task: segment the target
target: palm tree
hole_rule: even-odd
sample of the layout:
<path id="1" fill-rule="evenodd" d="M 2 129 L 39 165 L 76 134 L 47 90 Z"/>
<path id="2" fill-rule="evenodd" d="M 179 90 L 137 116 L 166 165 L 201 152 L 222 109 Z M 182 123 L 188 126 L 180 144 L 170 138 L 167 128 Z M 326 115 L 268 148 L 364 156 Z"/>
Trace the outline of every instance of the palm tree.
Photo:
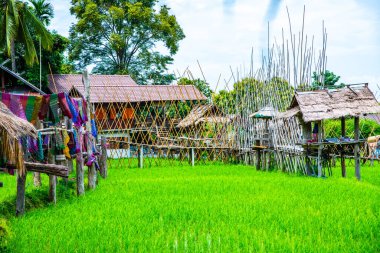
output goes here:
<path id="1" fill-rule="evenodd" d="M 23 45 L 25 49 L 24 59 L 29 66 L 33 65 L 34 63 L 39 62 L 31 33 L 32 32 L 38 36 L 41 37 L 42 47 L 49 50 L 52 45 L 52 37 L 41 21 L 36 17 L 27 4 L 23 2 L 15 0 L 0 0 L 0 4 L 2 8 L 0 12 L 0 48 L 4 49 L 6 55 L 11 57 L 12 63 L 12 70 L 16 72 L 15 43 L 17 42 Z"/>
<path id="2" fill-rule="evenodd" d="M 51 20 L 54 16 L 54 10 L 52 5 L 44 0 L 29 0 L 33 8 L 33 12 L 38 19 L 46 26 L 50 25 Z"/>
<path id="3" fill-rule="evenodd" d="M 52 5 L 44 0 L 29 0 L 29 1 L 32 5 L 33 9 L 32 10 L 35 15 L 45 26 L 49 25 L 51 20 L 54 16 L 54 10 Z M 40 77 L 39 84 L 41 90 L 42 84 L 42 56 L 41 41 L 41 37 L 39 37 L 39 52 L 40 62 L 39 60 L 40 68 Z"/>

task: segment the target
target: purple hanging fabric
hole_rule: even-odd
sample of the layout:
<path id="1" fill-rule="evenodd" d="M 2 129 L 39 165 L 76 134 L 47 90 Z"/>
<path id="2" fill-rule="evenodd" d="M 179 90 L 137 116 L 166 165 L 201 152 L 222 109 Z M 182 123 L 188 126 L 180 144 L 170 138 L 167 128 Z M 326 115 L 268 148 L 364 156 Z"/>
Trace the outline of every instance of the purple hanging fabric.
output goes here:
<path id="1" fill-rule="evenodd" d="M 3 93 L 2 96 L 2 101 L 9 109 L 10 104 L 11 94 L 7 93 Z"/>
<path id="2" fill-rule="evenodd" d="M 10 103 L 9 108 L 12 113 L 21 118 L 25 120 L 27 120 L 26 117 L 25 112 L 22 106 L 22 104 L 20 100 L 20 97 L 21 96 L 12 94 L 10 97 Z"/>

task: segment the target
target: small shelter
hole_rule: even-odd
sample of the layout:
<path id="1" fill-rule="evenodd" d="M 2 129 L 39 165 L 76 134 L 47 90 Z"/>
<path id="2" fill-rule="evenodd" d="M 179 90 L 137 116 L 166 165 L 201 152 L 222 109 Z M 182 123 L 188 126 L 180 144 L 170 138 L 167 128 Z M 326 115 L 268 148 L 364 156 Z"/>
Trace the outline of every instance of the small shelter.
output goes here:
<path id="1" fill-rule="evenodd" d="M 359 85 L 350 85 L 342 89 L 330 90 L 322 90 L 303 92 L 296 92 L 291 103 L 289 110 L 283 113 L 279 114 L 278 118 L 282 118 L 297 117 L 302 128 L 302 139 L 299 144 L 304 148 L 306 159 L 306 169 L 308 174 L 312 173 L 311 170 L 311 158 L 317 158 L 318 176 L 322 176 L 322 157 L 330 157 L 330 154 L 323 153 L 325 149 L 331 146 L 336 146 L 340 152 L 342 171 L 342 176 L 346 177 L 345 155 L 350 146 L 353 147 L 355 162 L 355 173 L 357 178 L 360 179 L 360 144 L 364 143 L 364 140 L 360 140 L 359 135 L 359 118 L 369 114 L 375 114 L 380 113 L 380 107 L 374 95 L 368 87 L 368 83 Z M 341 119 L 341 128 L 342 136 L 338 138 L 325 139 L 323 131 L 323 120 L 329 119 Z M 350 139 L 346 137 L 346 129 L 345 118 L 354 116 L 354 135 L 354 139 Z M 314 151 L 318 152 L 316 156 L 312 155 Z"/>
<path id="2" fill-rule="evenodd" d="M 257 170 L 261 169 L 262 160 L 261 158 L 262 152 L 264 157 L 264 166 L 268 169 L 270 165 L 270 155 L 269 157 L 270 152 L 273 148 L 273 133 L 272 128 L 274 127 L 270 124 L 277 112 L 272 106 L 267 106 L 262 108 L 256 112 L 248 116 L 254 121 L 252 135 L 250 138 L 251 145 L 253 150 L 256 151 L 256 166 Z"/>

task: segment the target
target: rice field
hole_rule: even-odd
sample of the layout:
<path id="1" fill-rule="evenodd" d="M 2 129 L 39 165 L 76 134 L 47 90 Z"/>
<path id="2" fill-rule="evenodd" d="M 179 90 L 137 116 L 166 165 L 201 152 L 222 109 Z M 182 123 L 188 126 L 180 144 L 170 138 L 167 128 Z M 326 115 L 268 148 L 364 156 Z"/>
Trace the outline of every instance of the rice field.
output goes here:
<path id="1" fill-rule="evenodd" d="M 74 183 L 60 184 L 58 193 L 58 202 L 56 206 L 46 205 L 47 188 L 35 189 L 29 177 L 27 184 L 28 199 L 27 204 L 30 209 L 24 217 L 18 219 L 11 216 L 13 206 L 9 201 L 15 193 L 15 178 L 5 175 L 0 175 L 0 180 L 5 183 L 4 188 L 0 188 L 0 207 L 3 217 L 7 218 L 11 233 L 7 242 L 7 251 L 12 252 L 196 252 L 339 252 L 380 252 L 380 166 L 372 167 L 366 166 L 362 169 L 363 181 L 358 183 L 354 178 L 352 168 L 349 169 L 349 178 L 343 180 L 336 169 L 333 177 L 325 179 L 312 178 L 275 172 L 258 172 L 254 168 L 240 165 L 214 165 L 199 166 L 192 168 L 188 166 L 163 167 L 144 169 L 110 169 L 108 180 L 99 180 L 99 185 L 95 191 L 87 191 L 85 196 L 78 198 L 74 196 Z M 49 182 L 45 176 L 43 180 L 45 185 Z"/>

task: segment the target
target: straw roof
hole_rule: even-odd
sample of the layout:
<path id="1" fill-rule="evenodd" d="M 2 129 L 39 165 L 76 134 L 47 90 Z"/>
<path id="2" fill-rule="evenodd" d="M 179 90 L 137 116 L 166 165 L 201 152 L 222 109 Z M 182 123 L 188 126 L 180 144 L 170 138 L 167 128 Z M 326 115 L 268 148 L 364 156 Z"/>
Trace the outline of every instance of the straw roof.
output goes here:
<path id="1" fill-rule="evenodd" d="M 22 136 L 31 136 L 36 137 L 36 130 L 34 126 L 30 123 L 29 122 L 18 117 L 11 112 L 6 106 L 6 105 L 1 102 L 0 103 L 0 128 L 9 134 L 9 136 L 13 138 L 18 139 Z"/>
<path id="2" fill-rule="evenodd" d="M 373 94 L 369 89 L 367 85 L 362 86 L 349 86 L 345 88 L 330 91 L 326 90 L 321 90 L 309 92 L 300 92 L 296 93 L 291 104 L 290 109 L 284 115 L 293 116 L 297 113 L 297 107 L 298 107 L 304 121 L 309 122 L 330 119 L 335 119 L 350 116 L 362 116 L 368 114 L 373 114 L 380 113 L 380 107 L 376 99 Z"/>
<path id="3" fill-rule="evenodd" d="M 201 123 L 208 123 L 221 124 L 225 124 L 231 122 L 231 118 L 227 117 L 217 116 L 213 116 L 209 117 L 203 117 L 199 119 L 195 122 L 195 125 L 197 125 Z"/>
<path id="4" fill-rule="evenodd" d="M 189 113 L 177 126 L 179 128 L 185 128 L 190 126 L 199 124 L 202 121 L 198 121 L 201 119 L 207 117 L 213 117 L 210 115 L 215 115 L 213 118 L 214 118 L 219 115 L 216 115 L 216 108 L 217 109 L 215 105 L 196 105 Z"/>
<path id="5" fill-rule="evenodd" d="M 268 119 L 273 118 L 276 112 L 276 111 L 273 107 L 269 106 L 267 106 L 260 109 L 260 110 L 254 113 L 249 116 L 251 118 L 266 118 Z"/>

